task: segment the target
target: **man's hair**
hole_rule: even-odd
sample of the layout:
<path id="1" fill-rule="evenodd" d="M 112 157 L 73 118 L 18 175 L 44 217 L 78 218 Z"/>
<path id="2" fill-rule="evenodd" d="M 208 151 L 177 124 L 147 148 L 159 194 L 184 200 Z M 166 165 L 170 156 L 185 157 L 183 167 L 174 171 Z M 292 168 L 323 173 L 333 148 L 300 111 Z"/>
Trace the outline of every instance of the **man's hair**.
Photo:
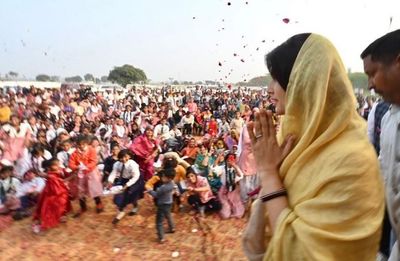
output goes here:
<path id="1" fill-rule="evenodd" d="M 370 55 L 372 61 L 380 62 L 385 64 L 389 64 L 393 62 L 400 53 L 400 29 L 389 33 L 379 38 L 370 44 L 361 54 L 361 59 L 363 59 Z"/>
<path id="2" fill-rule="evenodd" d="M 77 140 L 77 144 L 89 144 L 89 140 L 90 140 L 88 136 L 86 135 L 81 135 L 79 136 L 78 136 Z"/>
<path id="3" fill-rule="evenodd" d="M 163 161 L 164 164 L 164 168 L 176 168 L 178 164 L 178 162 L 176 158 L 174 157 L 165 157 Z"/>
<path id="4" fill-rule="evenodd" d="M 2 166 L 4 167 L 0 170 L 0 174 L 4 174 L 5 173 L 10 172 L 12 173 L 14 169 L 13 166 Z"/>
<path id="5" fill-rule="evenodd" d="M 51 166 L 59 164 L 59 160 L 56 158 L 51 158 L 51 159 L 43 161 L 42 164 L 42 168 L 46 169 L 44 170 L 49 170 L 49 169 Z"/>

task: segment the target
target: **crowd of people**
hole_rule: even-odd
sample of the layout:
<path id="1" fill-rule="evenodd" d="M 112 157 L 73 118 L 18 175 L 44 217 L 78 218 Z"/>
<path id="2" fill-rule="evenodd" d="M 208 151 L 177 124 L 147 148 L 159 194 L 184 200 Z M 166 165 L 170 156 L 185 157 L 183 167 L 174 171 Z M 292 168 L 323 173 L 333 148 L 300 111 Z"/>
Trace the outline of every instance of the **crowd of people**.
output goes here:
<path id="1" fill-rule="evenodd" d="M 16 221 L 33 216 L 33 229 L 36 233 L 66 221 L 68 215 L 78 218 L 87 211 L 92 198 L 99 214 L 105 209 L 103 197 L 111 195 L 117 212 L 114 219 L 109 221 L 116 225 L 126 214 L 135 215 L 138 211 L 142 197 L 152 196 L 157 207 L 157 225 L 159 241 L 163 241 L 162 223 L 166 217 L 172 232 L 175 228 L 169 214 L 173 205 L 180 213 L 189 210 L 202 217 L 208 212 L 218 212 L 222 219 L 243 217 L 250 198 L 257 195 L 258 181 L 248 133 L 245 125 L 252 119 L 254 111 L 270 106 L 266 91 L 245 88 L 231 89 L 206 88 L 199 86 L 180 90 L 169 87 L 158 88 L 134 87 L 126 91 L 93 92 L 85 87 L 78 89 L 38 89 L 32 86 L 31 88 L 12 88 L 2 91 L 0 102 L 1 142 L 0 213 L 12 215 Z M 79 209 L 73 209 L 71 203 L 75 199 L 79 204 Z"/>
<path id="2" fill-rule="evenodd" d="M 373 43 L 361 54 L 370 87 L 384 98 L 375 102 L 370 98 L 356 98 L 340 57 L 333 45 L 324 37 L 314 34 L 295 35 L 267 55 L 265 60 L 273 80 L 268 89 L 233 88 L 220 89 L 197 86 L 180 90 L 169 87 L 158 88 L 134 87 L 125 92 L 93 92 L 85 87 L 80 90 L 39 90 L 35 88 L 3 90 L 0 102 L 1 144 L 0 195 L 0 213 L 12 215 L 16 221 L 32 215 L 34 232 L 38 233 L 66 221 L 69 212 L 77 219 L 87 211 L 88 199 L 93 199 L 98 214 L 104 210 L 104 197 L 112 195 L 117 215 L 110 221 L 116 226 L 124 216 L 137 214 L 145 197 L 152 197 L 156 208 L 156 226 L 159 243 L 165 240 L 163 221 L 167 219 L 169 234 L 177 229 L 170 213 L 173 207 L 184 215 L 186 208 L 203 219 L 208 212 L 217 212 L 222 219 L 242 218 L 252 202 L 251 213 L 243 239 L 245 255 L 252 260 L 375 260 L 378 251 L 390 260 L 398 260 L 399 247 L 395 242 L 399 233 L 399 184 L 398 147 L 400 63 L 400 29 L 384 36 Z M 386 186 L 387 211 L 385 215 L 384 182 Z M 79 209 L 72 209 L 73 200 L 79 201 Z"/>

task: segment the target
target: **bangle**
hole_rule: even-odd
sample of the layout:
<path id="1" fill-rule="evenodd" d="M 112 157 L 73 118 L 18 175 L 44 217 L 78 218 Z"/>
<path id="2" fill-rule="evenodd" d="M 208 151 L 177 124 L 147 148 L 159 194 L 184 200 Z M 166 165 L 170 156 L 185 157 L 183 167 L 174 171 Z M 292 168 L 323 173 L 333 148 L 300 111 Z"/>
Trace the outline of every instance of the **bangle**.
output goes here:
<path id="1" fill-rule="evenodd" d="M 266 202 L 276 198 L 279 197 L 288 195 L 287 194 L 287 190 L 284 188 L 283 188 L 279 190 L 262 196 L 260 198 L 262 202 Z"/>

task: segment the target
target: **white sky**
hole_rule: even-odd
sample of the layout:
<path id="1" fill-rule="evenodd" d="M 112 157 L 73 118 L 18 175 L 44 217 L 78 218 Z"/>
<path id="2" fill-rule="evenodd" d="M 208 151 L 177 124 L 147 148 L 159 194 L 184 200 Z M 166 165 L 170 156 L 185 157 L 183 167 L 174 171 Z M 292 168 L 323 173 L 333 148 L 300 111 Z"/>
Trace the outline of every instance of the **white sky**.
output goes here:
<path id="1" fill-rule="evenodd" d="M 108 75 L 109 70 L 114 66 L 128 63 L 143 69 L 149 78 L 155 81 L 167 81 L 170 77 L 179 80 L 217 80 L 221 78 L 229 82 L 235 82 L 265 74 L 264 55 L 280 43 L 296 33 L 315 32 L 323 35 L 330 39 L 338 49 L 346 66 L 355 71 L 362 71 L 362 62 L 358 56 L 370 42 L 388 32 L 400 28 L 400 0 L 346 0 L 327 1 L 323 0 L 247 0 L 232 0 L 229 7 L 226 0 L 81 0 L 40 0 L 1 0 L 0 14 L 0 75 L 12 70 L 28 77 L 34 77 L 40 73 L 65 77 L 80 74 L 91 73 L 97 76 Z M 290 18 L 289 25 L 282 22 L 282 18 Z M 223 66 L 219 67 L 217 62 L 222 62 Z M 390 26 L 390 17 L 394 18 Z M 233 53 L 239 54 L 234 58 Z"/>

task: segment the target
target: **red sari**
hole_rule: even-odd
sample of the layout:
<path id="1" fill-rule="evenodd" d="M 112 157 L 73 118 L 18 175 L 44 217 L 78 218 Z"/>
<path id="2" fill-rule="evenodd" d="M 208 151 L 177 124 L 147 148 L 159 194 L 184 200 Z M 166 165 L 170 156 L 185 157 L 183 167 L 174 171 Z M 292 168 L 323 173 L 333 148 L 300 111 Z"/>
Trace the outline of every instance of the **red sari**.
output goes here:
<path id="1" fill-rule="evenodd" d="M 218 133 L 218 125 L 216 121 L 215 120 L 211 120 L 208 124 L 208 132 L 211 136 L 215 137 Z"/>
<path id="2" fill-rule="evenodd" d="M 33 217 L 34 220 L 41 220 L 41 229 L 46 229 L 54 227 L 58 225 L 61 217 L 67 213 L 71 208 L 68 194 L 68 190 L 62 179 L 60 177 L 60 173 L 51 171 L 47 173 L 48 175 L 45 187 L 40 195 L 36 210 L 35 211 Z"/>
<path id="3" fill-rule="evenodd" d="M 159 143 L 155 140 L 150 140 L 144 133 L 143 135 L 136 137 L 133 141 L 130 147 L 131 151 L 135 154 L 135 160 L 139 165 L 141 173 L 145 181 L 149 180 L 154 174 L 154 158 L 152 155 Z"/>

